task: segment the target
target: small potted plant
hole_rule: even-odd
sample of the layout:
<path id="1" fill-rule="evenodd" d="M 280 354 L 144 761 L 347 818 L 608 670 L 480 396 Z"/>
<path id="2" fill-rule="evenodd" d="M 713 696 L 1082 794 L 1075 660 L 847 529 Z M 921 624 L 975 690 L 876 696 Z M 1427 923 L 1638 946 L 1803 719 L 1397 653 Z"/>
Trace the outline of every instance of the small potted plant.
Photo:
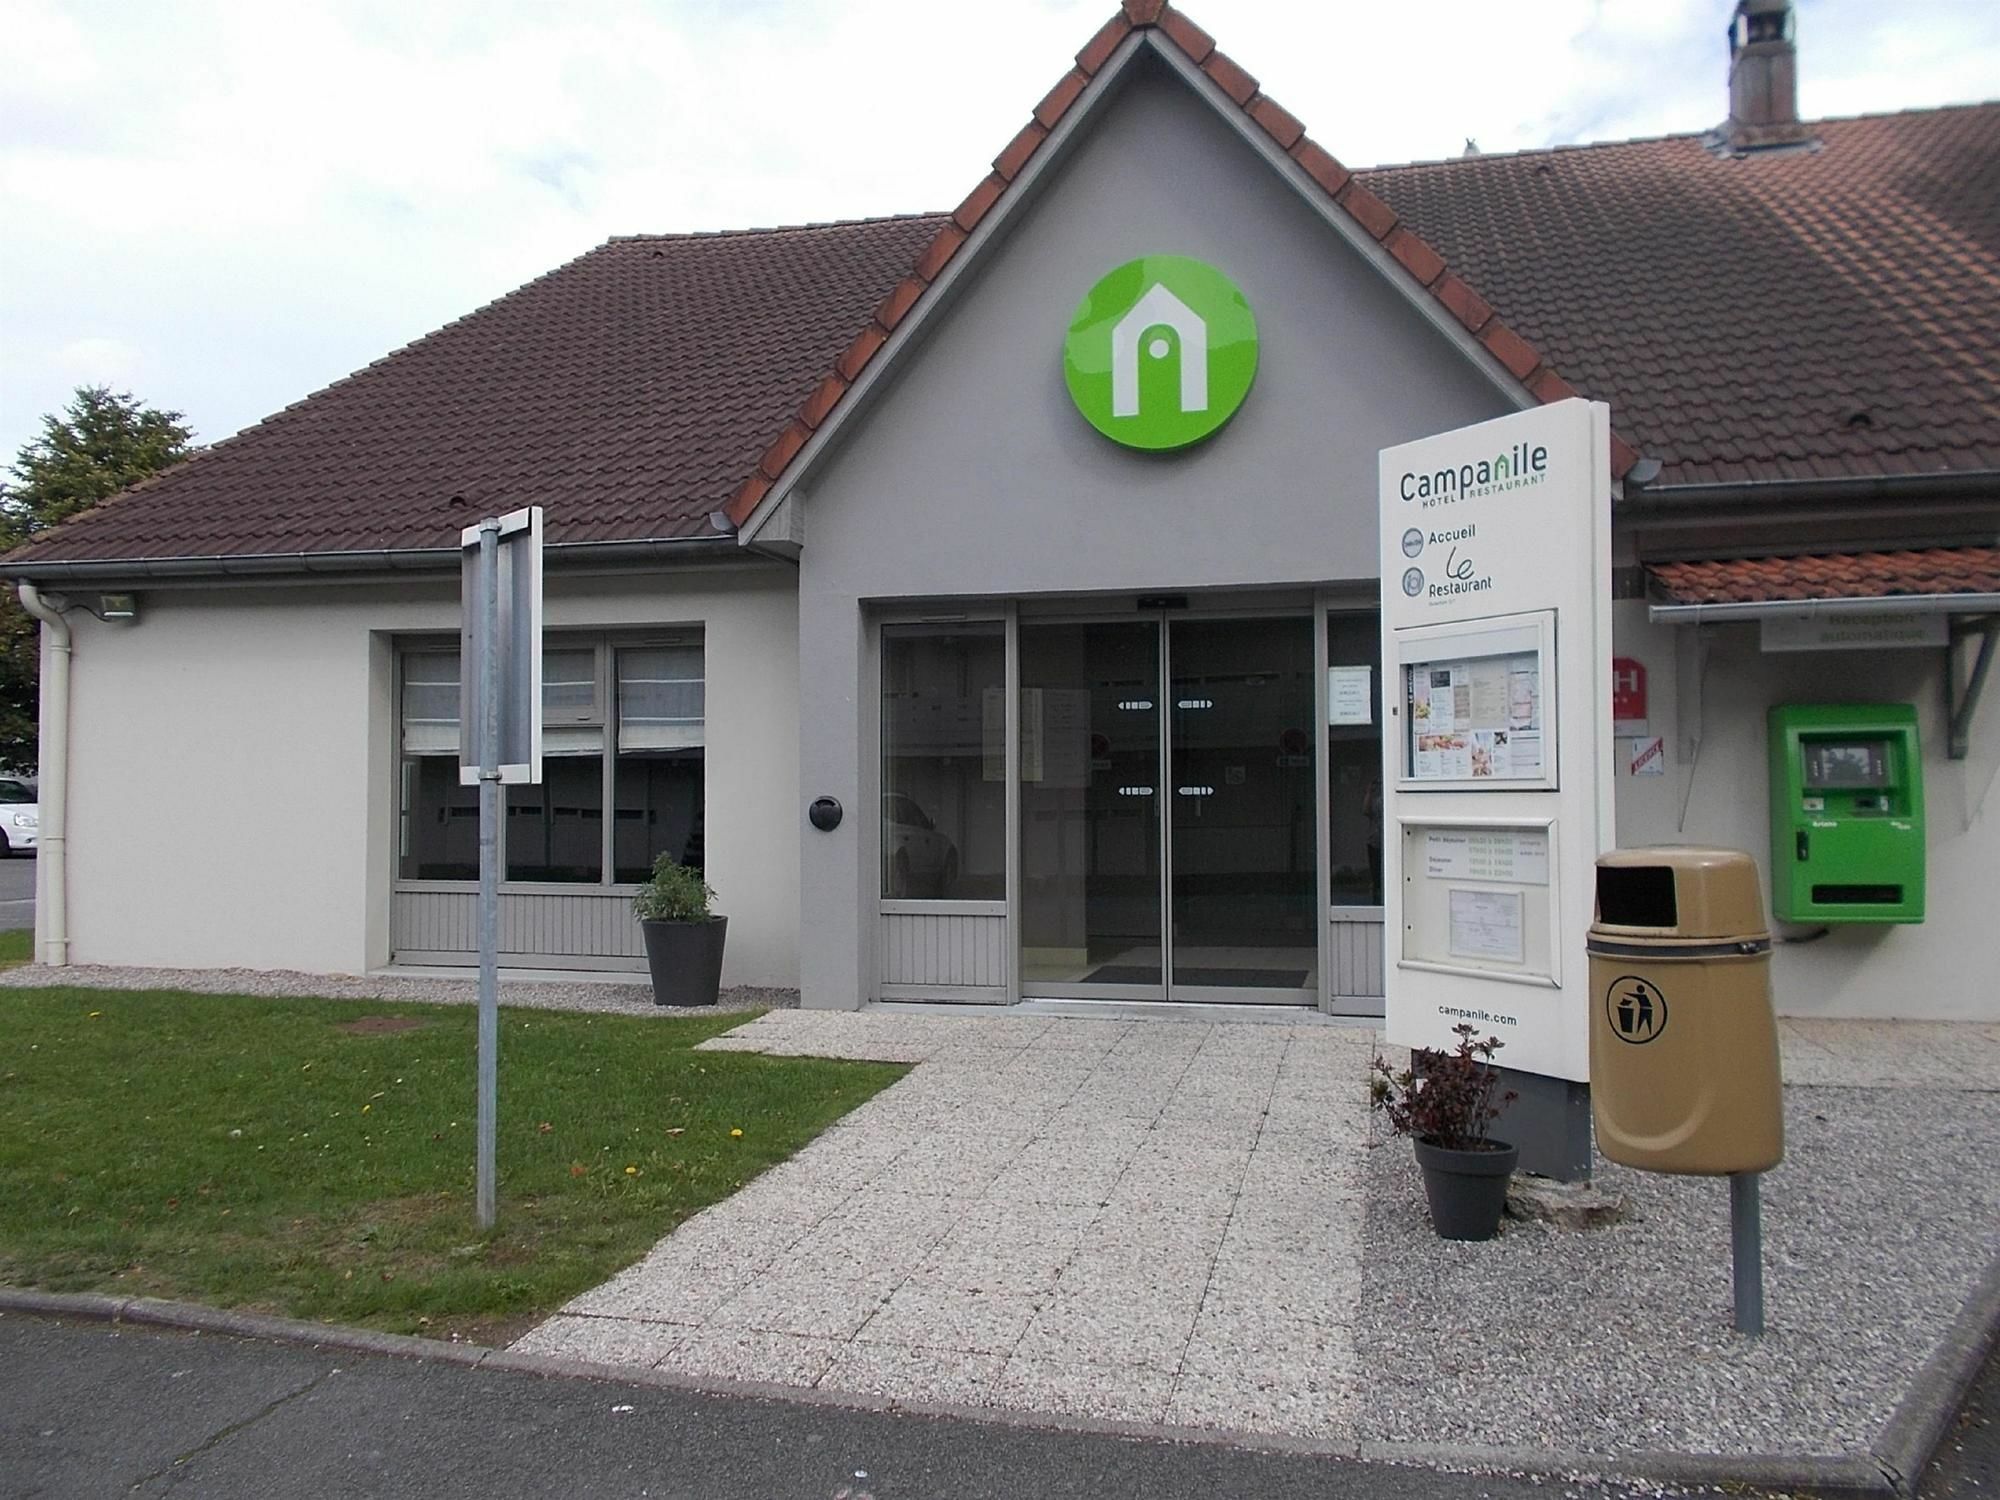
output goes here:
<path id="1" fill-rule="evenodd" d="M 663 852 L 655 861 L 650 878 L 633 897 L 634 912 L 641 922 L 656 1005 L 681 1007 L 714 1006 L 718 1001 L 727 919 L 710 911 L 715 894 L 697 872 Z"/>
<path id="2" fill-rule="evenodd" d="M 1410 1136 L 1422 1171 L 1433 1225 L 1441 1239 L 1486 1240 L 1496 1235 L 1511 1175 L 1519 1159 L 1518 1147 L 1488 1138 L 1487 1127 L 1516 1096 L 1511 1090 L 1495 1099 L 1499 1076 L 1491 1060 L 1503 1044 L 1496 1036 L 1480 1042 L 1469 1022 L 1452 1028 L 1459 1041 L 1453 1050 L 1414 1049 L 1411 1066 L 1398 1072 L 1378 1055 L 1371 1080 L 1371 1108 L 1382 1110 L 1395 1134 Z"/>

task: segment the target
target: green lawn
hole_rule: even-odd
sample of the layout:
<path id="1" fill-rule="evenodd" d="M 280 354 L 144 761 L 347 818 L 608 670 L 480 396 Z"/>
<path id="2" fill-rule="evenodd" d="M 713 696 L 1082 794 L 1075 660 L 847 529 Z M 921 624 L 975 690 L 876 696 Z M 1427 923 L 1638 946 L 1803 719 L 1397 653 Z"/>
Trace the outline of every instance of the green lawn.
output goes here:
<path id="1" fill-rule="evenodd" d="M 692 1052 L 693 1045 L 748 1019 L 743 1014 L 674 1019 L 501 1011 L 498 1227 L 484 1235 L 474 1225 L 475 1014 L 471 1008 L 52 988 L 0 992 L 0 1282 L 21 1286 L 162 1296 L 438 1336 L 501 1339 L 634 1259 L 689 1214 L 727 1195 L 906 1072 L 901 1066 Z M 361 1018 L 395 1018 L 411 1028 L 389 1031 Z"/>
<path id="2" fill-rule="evenodd" d="M 0 969 L 15 967 L 32 961 L 34 954 L 34 935 L 32 929 L 0 930 Z"/>

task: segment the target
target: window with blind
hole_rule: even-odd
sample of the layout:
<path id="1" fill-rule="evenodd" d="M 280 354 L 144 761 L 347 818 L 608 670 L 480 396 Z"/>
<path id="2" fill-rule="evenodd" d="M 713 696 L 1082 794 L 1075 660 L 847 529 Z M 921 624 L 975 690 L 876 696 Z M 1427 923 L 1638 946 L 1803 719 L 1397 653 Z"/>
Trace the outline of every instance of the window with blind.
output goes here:
<path id="1" fill-rule="evenodd" d="M 662 640 L 597 640 L 561 637 L 548 640 L 543 656 L 544 776 L 540 785 L 507 787 L 502 833 L 503 878 L 516 884 L 627 884 L 642 881 L 661 852 L 697 869 L 703 866 L 705 695 L 702 643 L 697 636 Z M 405 880 L 477 880 L 477 788 L 458 786 L 458 652 L 412 646 L 401 657 L 402 796 L 398 871 Z"/>

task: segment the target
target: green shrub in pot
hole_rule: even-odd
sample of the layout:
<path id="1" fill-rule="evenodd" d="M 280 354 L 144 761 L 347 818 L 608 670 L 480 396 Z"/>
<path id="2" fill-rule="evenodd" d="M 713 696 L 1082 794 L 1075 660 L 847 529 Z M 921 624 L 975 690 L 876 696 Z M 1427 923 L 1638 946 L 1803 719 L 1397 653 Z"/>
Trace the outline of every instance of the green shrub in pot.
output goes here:
<path id="1" fill-rule="evenodd" d="M 718 1000 L 727 919 L 712 912 L 715 893 L 698 872 L 663 852 L 655 861 L 649 880 L 633 895 L 634 912 L 641 922 L 656 1005 L 685 1007 L 714 1005 Z"/>

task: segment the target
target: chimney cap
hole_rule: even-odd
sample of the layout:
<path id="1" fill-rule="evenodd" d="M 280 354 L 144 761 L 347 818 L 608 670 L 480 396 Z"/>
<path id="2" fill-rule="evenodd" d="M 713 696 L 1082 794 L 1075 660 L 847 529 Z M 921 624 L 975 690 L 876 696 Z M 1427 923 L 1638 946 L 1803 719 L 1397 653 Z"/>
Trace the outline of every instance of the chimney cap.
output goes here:
<path id="1" fill-rule="evenodd" d="M 1728 148 L 1734 152 L 1782 146 L 1797 147 L 1810 143 L 1810 133 L 1800 121 L 1797 104 L 1797 56 L 1792 0 L 1737 0 L 1728 35 L 1730 54 L 1729 82 L 1730 110 L 1723 134 Z"/>

